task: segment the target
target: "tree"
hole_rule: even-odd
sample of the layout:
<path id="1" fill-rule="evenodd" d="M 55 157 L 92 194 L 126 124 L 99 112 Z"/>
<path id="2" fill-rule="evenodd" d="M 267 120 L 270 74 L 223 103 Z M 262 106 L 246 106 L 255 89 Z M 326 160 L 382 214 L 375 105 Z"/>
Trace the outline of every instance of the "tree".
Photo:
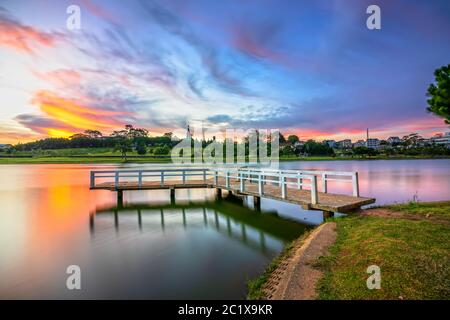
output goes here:
<path id="1" fill-rule="evenodd" d="M 170 153 L 170 148 L 168 146 L 165 146 L 161 147 L 156 147 L 154 150 L 154 155 L 166 155 Z"/>
<path id="2" fill-rule="evenodd" d="M 136 147 L 136 152 L 140 155 L 145 155 L 147 153 L 147 149 L 145 145 L 145 143 L 141 142 L 139 142 Z"/>
<path id="3" fill-rule="evenodd" d="M 84 132 L 84 136 L 85 135 L 92 139 L 98 139 L 102 137 L 103 136 L 101 132 L 97 130 L 85 130 Z"/>
<path id="4" fill-rule="evenodd" d="M 120 151 L 123 159 L 126 160 L 127 160 L 127 153 L 132 151 L 133 150 L 132 146 L 132 142 L 131 140 L 124 137 L 118 137 L 116 141 L 116 144 L 114 150 L 116 151 Z"/>
<path id="5" fill-rule="evenodd" d="M 434 73 L 435 79 L 435 83 L 429 84 L 427 95 L 430 99 L 427 100 L 428 104 L 427 111 L 445 119 L 445 123 L 450 124 L 450 64 L 437 69 Z"/>
<path id="6" fill-rule="evenodd" d="M 405 146 L 409 147 L 417 145 L 424 140 L 418 133 L 413 133 L 402 137 L 402 140 Z"/>
<path id="7" fill-rule="evenodd" d="M 334 155 L 334 150 L 327 144 L 319 143 L 313 140 L 309 140 L 305 143 L 304 148 L 304 152 L 312 156 L 323 156 Z"/>
<path id="8" fill-rule="evenodd" d="M 296 135 L 289 135 L 287 140 L 288 140 L 289 143 L 293 145 L 297 142 L 299 142 L 299 137 Z"/>

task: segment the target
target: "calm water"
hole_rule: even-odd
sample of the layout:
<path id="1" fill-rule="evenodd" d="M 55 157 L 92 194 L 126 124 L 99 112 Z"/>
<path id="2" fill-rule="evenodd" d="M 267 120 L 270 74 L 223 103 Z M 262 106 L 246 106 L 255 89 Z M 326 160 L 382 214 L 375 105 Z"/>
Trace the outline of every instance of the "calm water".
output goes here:
<path id="1" fill-rule="evenodd" d="M 302 211 L 299 207 L 263 199 L 261 214 L 253 211 L 250 204 L 231 198 L 216 200 L 211 190 L 177 190 L 176 203 L 170 204 L 168 191 L 131 192 L 125 193 L 125 208 L 115 208 L 115 195 L 108 191 L 88 191 L 89 171 L 93 169 L 110 169 L 116 167 L 107 165 L 2 165 L 0 171 L 0 298 L 7 298 L 207 298 L 245 298 L 246 280 L 257 276 L 280 251 L 285 243 L 297 237 L 312 225 L 322 222 L 321 212 Z M 360 175 L 361 195 L 376 197 L 379 204 L 411 200 L 416 195 L 421 200 L 450 200 L 450 160 L 285 162 L 283 168 L 358 171 Z M 67 265 L 80 265 L 82 274 L 82 291 L 68 291 L 65 286 Z M 330 191 L 334 188 L 350 192 L 350 185 L 332 185 Z"/>

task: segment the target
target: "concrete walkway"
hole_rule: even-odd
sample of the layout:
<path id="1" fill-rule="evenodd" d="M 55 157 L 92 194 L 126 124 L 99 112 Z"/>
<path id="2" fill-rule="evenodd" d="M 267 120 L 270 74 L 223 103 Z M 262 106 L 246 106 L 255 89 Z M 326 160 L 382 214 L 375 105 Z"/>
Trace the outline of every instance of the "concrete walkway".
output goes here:
<path id="1" fill-rule="evenodd" d="M 315 288 L 318 280 L 323 276 L 321 271 L 312 267 L 318 258 L 327 254 L 329 248 L 336 240 L 337 235 L 336 230 L 336 223 L 332 222 L 328 222 L 320 226 L 316 229 L 305 239 L 295 244 L 292 253 L 288 259 L 282 263 L 273 273 L 265 286 L 266 295 L 268 299 L 277 300 L 304 300 L 316 298 L 316 292 Z"/>

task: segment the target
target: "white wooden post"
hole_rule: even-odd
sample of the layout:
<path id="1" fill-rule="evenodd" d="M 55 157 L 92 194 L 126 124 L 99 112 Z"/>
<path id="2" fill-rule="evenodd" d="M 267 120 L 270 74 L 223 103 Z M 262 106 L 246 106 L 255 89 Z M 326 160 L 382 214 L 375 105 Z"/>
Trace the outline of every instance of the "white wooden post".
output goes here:
<path id="1" fill-rule="evenodd" d="M 260 173 L 258 176 L 258 190 L 260 195 L 263 195 L 263 181 L 262 176 Z"/>
<path id="2" fill-rule="evenodd" d="M 95 186 L 95 173 L 96 172 L 92 171 L 90 173 L 90 188 L 94 188 Z"/>
<path id="3" fill-rule="evenodd" d="M 324 172 L 322 175 L 322 189 L 324 193 L 327 193 L 327 176 Z"/>
<path id="4" fill-rule="evenodd" d="M 281 181 L 281 185 L 282 191 L 281 189 L 282 194 L 282 198 L 285 199 L 286 199 L 287 193 L 287 187 L 286 178 L 283 174 L 283 176 L 280 176 Z"/>
<path id="5" fill-rule="evenodd" d="M 141 188 L 142 186 L 142 171 L 139 171 L 138 176 L 138 187 Z"/>
<path id="6" fill-rule="evenodd" d="M 206 169 L 204 169 L 203 172 L 203 181 L 206 182 Z"/>
<path id="7" fill-rule="evenodd" d="M 184 169 L 182 172 L 182 183 L 185 184 L 186 182 L 186 173 Z"/>
<path id="8" fill-rule="evenodd" d="M 164 171 L 161 171 L 161 186 L 164 186 L 164 180 L 165 176 L 164 175 Z"/>
<path id="9" fill-rule="evenodd" d="M 240 181 L 240 186 L 241 192 L 244 192 L 245 188 L 245 179 L 243 174 L 241 173 L 239 173 Z"/>
<path id="10" fill-rule="evenodd" d="M 229 188 L 230 186 L 230 182 L 229 171 L 227 170 L 225 171 L 226 177 L 226 188 Z"/>
<path id="11" fill-rule="evenodd" d="M 359 197 L 359 183 L 358 172 L 354 172 L 352 176 L 353 194 L 354 195 L 352 196 Z"/>
<path id="12" fill-rule="evenodd" d="M 117 188 L 119 184 L 119 171 L 116 171 L 115 174 L 115 187 Z"/>
<path id="13" fill-rule="evenodd" d="M 298 173 L 298 189 L 301 190 L 302 190 L 303 186 L 302 188 L 303 179 L 301 177 L 301 173 Z"/>
<path id="14" fill-rule="evenodd" d="M 313 204 L 317 204 L 318 202 L 317 182 L 317 177 L 314 175 L 312 175 L 311 178 L 311 203 Z"/>

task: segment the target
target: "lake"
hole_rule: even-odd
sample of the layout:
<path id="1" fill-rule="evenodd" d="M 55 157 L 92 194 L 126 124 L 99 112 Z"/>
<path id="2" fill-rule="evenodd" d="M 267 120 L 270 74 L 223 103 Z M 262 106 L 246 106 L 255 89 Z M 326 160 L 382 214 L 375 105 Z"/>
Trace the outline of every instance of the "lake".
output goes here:
<path id="1" fill-rule="evenodd" d="M 298 237 L 313 226 L 322 222 L 322 213 L 301 210 L 298 206 L 262 199 L 261 212 L 254 211 L 250 201 L 224 195 L 224 199 L 217 199 L 212 189 L 177 190 L 176 203 L 170 203 L 168 190 L 125 192 L 123 208 L 117 208 L 115 194 L 108 191 L 88 191 L 89 170 L 114 169 L 117 165 L 1 165 L 0 170 L 0 298 L 125 299 L 245 299 L 247 280 L 258 276 L 287 243 Z M 420 201 L 450 200 L 450 160 L 406 160 L 283 162 L 280 166 L 285 169 L 312 169 L 359 172 L 361 196 L 377 197 L 377 204 L 404 202 L 417 197 Z M 70 265 L 80 265 L 82 290 L 66 290 L 66 268 Z M 350 192 L 351 186 L 329 184 L 330 193 L 335 188 Z M 145 167 L 145 165 L 128 165 L 123 167 Z"/>

